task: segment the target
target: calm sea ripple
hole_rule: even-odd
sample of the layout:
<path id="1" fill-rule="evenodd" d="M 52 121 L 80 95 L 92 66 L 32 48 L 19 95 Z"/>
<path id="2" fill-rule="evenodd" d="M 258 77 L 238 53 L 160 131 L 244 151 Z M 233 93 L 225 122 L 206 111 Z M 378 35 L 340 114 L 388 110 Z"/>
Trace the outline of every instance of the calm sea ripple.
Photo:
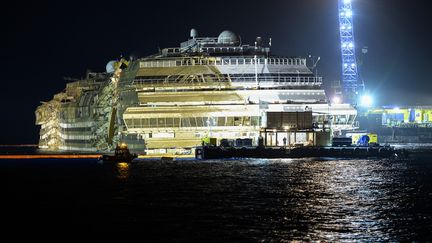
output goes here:
<path id="1" fill-rule="evenodd" d="M 45 238 L 52 236 L 50 232 L 58 232 L 84 239 L 106 240 L 123 242 L 138 239 L 142 242 L 255 242 L 318 241 L 432 241 L 432 161 L 426 159 L 393 161 L 387 160 L 337 160 L 329 159 L 264 159 L 185 161 L 140 161 L 130 164 L 100 164 L 93 160 L 39 160 L 1 161 L 0 169 L 3 185 L 6 185 L 3 195 L 9 212 L 6 217 L 11 229 L 37 229 L 37 236 Z"/>

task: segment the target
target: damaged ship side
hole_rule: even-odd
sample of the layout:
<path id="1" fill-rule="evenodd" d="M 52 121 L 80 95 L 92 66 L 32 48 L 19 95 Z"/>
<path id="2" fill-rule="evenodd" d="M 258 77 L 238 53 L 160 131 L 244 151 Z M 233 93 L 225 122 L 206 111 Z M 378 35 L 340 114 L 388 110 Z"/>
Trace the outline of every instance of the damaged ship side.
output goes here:
<path id="1" fill-rule="evenodd" d="M 118 128 L 117 118 L 118 104 L 118 87 L 119 79 L 123 69 L 129 64 L 123 59 L 117 62 L 109 62 L 107 69 L 111 72 L 97 73 L 93 73 L 89 72 L 84 79 L 69 83 L 67 83 L 65 90 L 55 95 L 52 100 L 43 103 L 36 110 L 36 124 L 41 126 L 39 142 L 39 148 L 47 150 L 93 151 L 99 151 L 112 150 L 113 146 L 118 142 L 118 136 L 116 136 Z"/>

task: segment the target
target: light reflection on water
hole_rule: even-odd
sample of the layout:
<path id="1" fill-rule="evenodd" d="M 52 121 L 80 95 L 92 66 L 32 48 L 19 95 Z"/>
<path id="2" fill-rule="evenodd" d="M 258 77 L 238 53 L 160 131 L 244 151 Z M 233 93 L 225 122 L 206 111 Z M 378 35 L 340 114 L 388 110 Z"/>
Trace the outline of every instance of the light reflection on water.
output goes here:
<path id="1" fill-rule="evenodd" d="M 125 162 L 120 162 L 116 164 L 117 170 L 117 178 L 120 180 L 125 180 L 129 177 L 130 173 L 130 167 L 129 163 Z"/>
<path id="2" fill-rule="evenodd" d="M 53 223 L 48 226 L 64 229 L 79 227 L 109 238 L 113 232 L 126 238 L 154 242 L 280 242 L 293 240 L 302 241 L 430 241 L 432 237 L 432 164 L 430 160 L 408 160 L 404 161 L 376 160 L 335 160 L 331 159 L 262 159 L 183 161 L 166 161 L 138 160 L 133 163 L 99 164 L 91 160 L 68 160 L 10 163 L 0 163 L 0 174 L 8 186 L 4 196 L 10 203 L 9 208 L 17 208 L 9 220 L 15 219 L 17 213 L 22 212 L 20 216 L 28 220 L 44 218 Z M 37 222 L 26 221 L 33 227 L 37 227 Z M 16 225 L 22 227 L 23 221 Z"/>
<path id="3" fill-rule="evenodd" d="M 179 162 L 168 164 L 142 162 L 136 165 L 132 174 L 144 170 L 153 179 L 137 180 L 137 184 L 153 184 L 158 191 L 148 192 L 151 197 L 152 204 L 177 209 L 197 219 L 192 225 L 211 222 L 225 234 L 246 239 L 261 240 L 314 240 L 337 241 L 341 240 L 390 241 L 405 239 L 415 239 L 418 222 L 414 220 L 412 199 L 416 196 L 416 179 L 411 177 L 413 171 L 408 162 L 395 162 L 383 160 L 281 159 L 247 159 L 241 160 L 190 162 Z M 423 221 L 429 222 L 426 227 L 431 228 L 431 216 L 419 211 L 423 216 Z M 427 194 L 422 197 L 432 199 L 431 194 Z M 190 212 L 191 208 L 196 209 L 194 213 Z"/>
<path id="4" fill-rule="evenodd" d="M 307 235 L 312 239 L 323 239 L 327 240 L 371 238 L 378 232 L 389 224 L 389 219 L 384 218 L 378 222 L 374 219 L 380 218 L 380 209 L 376 207 L 376 203 L 388 197 L 389 191 L 380 187 L 386 180 L 381 173 L 373 173 L 376 166 L 372 166 L 362 161 L 355 161 L 355 163 L 364 164 L 364 166 L 348 166 L 350 161 L 332 161 L 323 166 L 317 163 L 309 164 L 307 169 L 312 171 L 311 177 L 304 182 L 308 184 L 309 192 L 312 192 L 312 196 L 305 199 L 305 215 L 312 221 L 317 221 Z M 390 238 L 388 234 L 380 231 L 379 240 L 389 240 Z"/>

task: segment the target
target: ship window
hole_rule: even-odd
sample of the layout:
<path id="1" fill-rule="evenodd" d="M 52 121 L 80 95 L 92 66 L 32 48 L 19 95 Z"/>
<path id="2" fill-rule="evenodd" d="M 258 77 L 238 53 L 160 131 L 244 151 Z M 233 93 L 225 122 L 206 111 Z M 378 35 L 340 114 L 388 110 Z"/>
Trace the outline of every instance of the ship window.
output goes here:
<path id="1" fill-rule="evenodd" d="M 203 127 L 203 121 L 202 117 L 197 117 L 196 119 L 196 123 L 197 125 L 195 126 L 199 127 Z"/>
<path id="2" fill-rule="evenodd" d="M 181 118 L 181 126 L 184 127 L 190 127 L 190 123 L 189 118 Z"/>
<path id="3" fill-rule="evenodd" d="M 225 117 L 218 117 L 217 120 L 217 126 L 225 126 Z"/>
<path id="4" fill-rule="evenodd" d="M 203 122 L 204 126 L 211 126 L 215 123 L 212 122 L 214 121 L 212 117 L 203 117 Z"/>
<path id="5" fill-rule="evenodd" d="M 141 127 L 141 123 L 140 119 L 133 119 L 133 128 L 137 128 Z"/>
<path id="6" fill-rule="evenodd" d="M 179 127 L 180 125 L 180 119 L 178 118 L 174 118 L 173 121 L 174 122 L 173 125 L 175 127 Z"/>
<path id="7" fill-rule="evenodd" d="M 125 119 L 125 124 L 126 122 L 127 127 L 131 128 L 132 126 L 132 120 L 130 119 Z"/>
<path id="8" fill-rule="evenodd" d="M 142 127 L 149 127 L 149 119 L 141 119 Z"/>
<path id="9" fill-rule="evenodd" d="M 216 121 L 214 117 L 205 117 L 205 121 L 204 119 L 206 125 L 209 126 L 213 126 L 217 124 L 215 123 Z"/>
<path id="10" fill-rule="evenodd" d="M 191 127 L 196 127 L 197 125 L 195 117 L 190 117 L 189 120 L 190 118 L 190 123 Z"/>
<path id="11" fill-rule="evenodd" d="M 251 124 L 251 118 L 248 116 L 247 116 L 243 118 L 243 125 L 246 126 L 250 126 Z"/>
<path id="12" fill-rule="evenodd" d="M 259 124 L 259 117 L 258 116 L 255 116 L 251 117 L 251 125 L 254 126 L 258 126 Z"/>
<path id="13" fill-rule="evenodd" d="M 234 124 L 234 117 L 227 117 L 226 127 L 227 126 L 233 126 Z"/>
<path id="14" fill-rule="evenodd" d="M 173 118 L 166 118 L 166 127 L 173 127 Z"/>
<path id="15" fill-rule="evenodd" d="M 203 122 L 204 126 L 213 126 L 214 124 L 214 119 L 211 117 L 203 117 Z"/>
<path id="16" fill-rule="evenodd" d="M 166 121 L 165 123 L 165 118 L 158 118 L 158 127 L 165 127 Z"/>
<path id="17" fill-rule="evenodd" d="M 238 126 L 242 125 L 242 117 L 234 117 L 234 126 Z"/>
<path id="18" fill-rule="evenodd" d="M 150 118 L 150 127 L 157 127 L 157 119 L 155 118 Z"/>

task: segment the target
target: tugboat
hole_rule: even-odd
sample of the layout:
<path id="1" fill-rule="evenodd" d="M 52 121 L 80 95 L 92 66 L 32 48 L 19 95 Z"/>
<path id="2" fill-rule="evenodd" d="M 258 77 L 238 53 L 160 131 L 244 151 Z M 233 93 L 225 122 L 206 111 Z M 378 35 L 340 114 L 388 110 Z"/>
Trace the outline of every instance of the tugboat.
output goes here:
<path id="1" fill-rule="evenodd" d="M 124 162 L 129 163 L 133 161 L 133 159 L 134 159 L 138 157 L 137 154 L 131 154 L 126 143 L 122 143 L 118 145 L 117 145 L 115 150 L 114 155 L 101 155 L 99 158 L 99 160 L 106 162 Z"/>

